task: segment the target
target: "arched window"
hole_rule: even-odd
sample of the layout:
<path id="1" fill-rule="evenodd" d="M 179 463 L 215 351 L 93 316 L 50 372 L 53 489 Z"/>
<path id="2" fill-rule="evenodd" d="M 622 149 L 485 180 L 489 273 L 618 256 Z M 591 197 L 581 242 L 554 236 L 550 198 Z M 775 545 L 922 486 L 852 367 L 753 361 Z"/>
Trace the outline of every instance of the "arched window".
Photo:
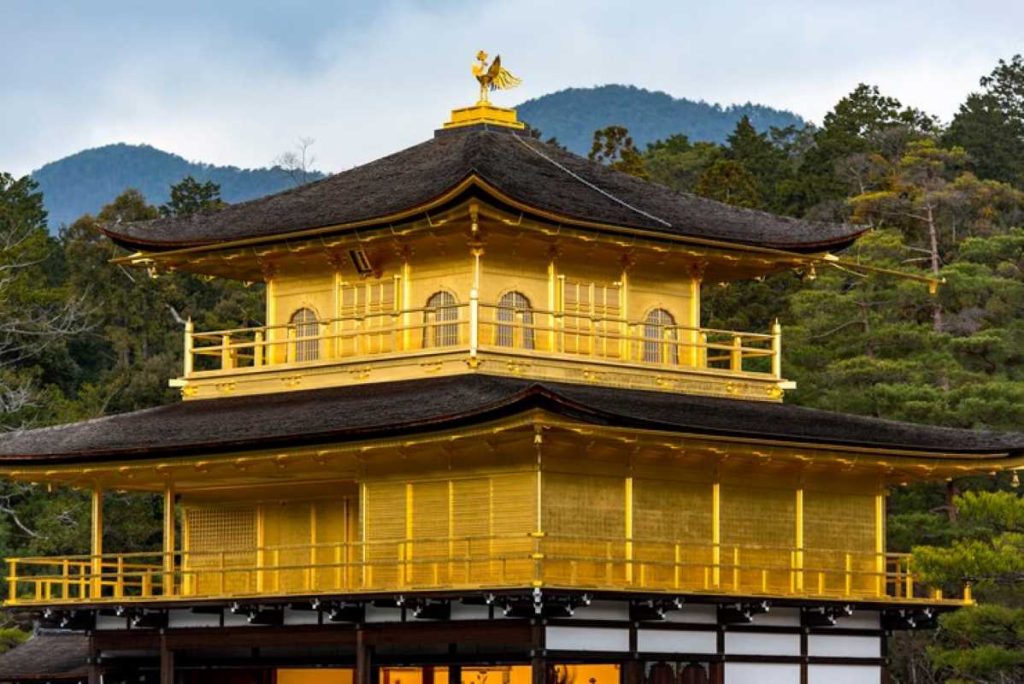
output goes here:
<path id="1" fill-rule="evenodd" d="M 512 291 L 505 294 L 500 298 L 497 310 L 497 345 L 509 347 L 516 346 L 526 349 L 534 349 L 533 313 L 529 300 L 521 293 L 517 291 Z"/>
<path id="2" fill-rule="evenodd" d="M 678 364 L 677 332 L 675 328 L 675 319 L 668 311 L 659 308 L 649 312 L 645 319 L 644 326 L 644 362 Z"/>
<path id="3" fill-rule="evenodd" d="M 305 361 L 316 361 L 319 357 L 319 342 L 317 338 L 319 334 L 319 327 L 316 314 L 311 308 L 301 308 L 294 312 L 290 320 L 290 325 L 294 333 L 294 361 L 300 362 Z"/>
<path id="4" fill-rule="evenodd" d="M 435 293 L 428 299 L 424 313 L 424 324 L 423 347 L 436 347 L 451 346 L 458 343 L 458 311 L 455 298 L 450 292 L 440 291 Z"/>

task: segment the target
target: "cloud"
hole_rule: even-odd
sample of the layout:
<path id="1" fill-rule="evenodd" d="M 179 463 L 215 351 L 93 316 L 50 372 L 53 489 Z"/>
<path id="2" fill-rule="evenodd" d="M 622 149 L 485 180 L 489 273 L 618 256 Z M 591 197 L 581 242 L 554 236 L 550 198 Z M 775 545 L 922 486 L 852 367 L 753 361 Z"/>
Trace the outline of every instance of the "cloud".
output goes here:
<path id="1" fill-rule="evenodd" d="M 980 0 L 968 6 L 953 1 L 845 2 L 782 0 L 773 3 L 669 1 L 627 4 L 603 0 L 356 3 L 310 0 L 288 3 L 230 0 L 218 2 L 141 3 L 118 0 L 83 2 L 9 2 L 0 5 L 0 22 L 14 66 L 0 73 L 0 168 L 22 173 L 83 148 L 119 141 L 148 143 L 194 160 L 262 167 L 301 136 L 314 138 L 318 166 L 335 172 L 423 140 L 446 119 L 448 110 L 476 99 L 468 67 L 477 48 L 502 53 L 507 65 L 526 81 L 520 90 L 500 96 L 508 104 L 565 87 L 619 82 L 668 91 L 672 95 L 726 103 L 752 101 L 789 109 L 815 121 L 859 82 L 877 83 L 888 94 L 947 119 L 997 59 L 1014 53 L 1024 5 Z"/>

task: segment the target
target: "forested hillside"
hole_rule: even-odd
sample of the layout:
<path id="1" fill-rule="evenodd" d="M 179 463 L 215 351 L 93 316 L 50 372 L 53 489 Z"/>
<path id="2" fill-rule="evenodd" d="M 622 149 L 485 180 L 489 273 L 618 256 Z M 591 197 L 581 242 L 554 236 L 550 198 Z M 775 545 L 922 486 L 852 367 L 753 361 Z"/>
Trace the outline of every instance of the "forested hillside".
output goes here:
<path id="1" fill-rule="evenodd" d="M 793 113 L 755 104 L 734 105 L 726 107 L 701 101 L 674 98 L 667 94 L 624 85 L 606 85 L 592 88 L 570 88 L 527 101 L 516 107 L 520 118 L 549 137 L 554 137 L 569 150 L 585 156 L 590 149 L 594 131 L 610 125 L 620 125 L 628 128 L 637 144 L 642 146 L 675 134 L 685 134 L 690 140 L 723 143 L 738 121 L 746 115 L 757 130 L 765 132 L 773 127 L 784 128 L 788 126 L 803 127 L 804 121 Z"/>
<path id="2" fill-rule="evenodd" d="M 945 280 L 933 295 L 923 283 L 903 277 L 861 274 L 829 267 L 725 286 L 707 282 L 703 291 L 705 324 L 726 329 L 763 330 L 777 317 L 784 325 L 784 375 L 799 382 L 786 401 L 829 409 L 904 420 L 981 429 L 1024 430 L 1024 58 L 996 64 L 947 125 L 868 85 L 857 86 L 834 106 L 819 128 L 760 130 L 742 116 L 721 144 L 672 134 L 644 147 L 625 126 L 603 126 L 587 146 L 596 161 L 670 187 L 738 205 L 803 217 L 856 222 L 870 230 L 846 256 L 861 263 Z M 180 368 L 182 322 L 191 315 L 200 329 L 232 328 L 260 323 L 262 288 L 174 274 L 153 278 L 108 263 L 117 250 L 97 233 L 98 221 L 125 221 L 219 209 L 217 185 L 188 179 L 158 208 L 136 191 L 123 192 L 96 216 L 81 216 L 58 236 L 48 235 L 42 195 L 32 179 L 0 175 L 0 265 L 6 274 L 0 286 L 0 420 L 7 429 L 81 419 L 177 400 L 165 382 Z M 1017 478 L 1000 475 L 893 489 L 886 522 L 891 551 L 913 551 L 916 568 L 930 581 L 952 585 L 970 581 L 981 605 L 942 617 L 940 631 L 897 635 L 890 647 L 894 682 L 1024 682 L 1024 505 Z M 0 555 L 52 555 L 87 551 L 88 499 L 78 491 L 43 493 L 28 485 L 0 484 Z M 145 549 L 160 540 L 159 499 L 118 493 L 106 499 L 106 549 L 112 552 Z"/>
<path id="3" fill-rule="evenodd" d="M 170 186 L 188 176 L 201 181 L 211 181 L 219 184 L 223 200 L 233 203 L 255 198 L 293 187 L 295 183 L 293 170 L 280 167 L 247 169 L 190 162 L 179 156 L 145 145 L 113 144 L 83 151 L 43 166 L 32 174 L 43 194 L 50 226 L 54 231 L 86 213 L 95 213 L 129 187 L 137 188 L 149 202 L 159 205 L 167 201 Z M 313 171 L 309 179 L 321 177 Z"/>

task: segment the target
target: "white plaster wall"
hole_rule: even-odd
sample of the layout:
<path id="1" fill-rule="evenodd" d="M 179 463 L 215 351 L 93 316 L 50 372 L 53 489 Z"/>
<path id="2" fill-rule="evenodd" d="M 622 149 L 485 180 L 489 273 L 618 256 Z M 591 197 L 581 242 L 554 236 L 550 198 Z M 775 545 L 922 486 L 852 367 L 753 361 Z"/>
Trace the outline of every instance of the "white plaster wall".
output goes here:
<path id="1" fill-rule="evenodd" d="M 731 655 L 796 656 L 800 656 L 800 636 L 796 634 L 778 634 L 727 632 L 725 636 L 725 654 Z"/>
<path id="2" fill-rule="evenodd" d="M 716 653 L 717 638 L 715 632 L 709 631 L 686 631 L 648 630 L 640 629 L 638 633 L 638 648 L 639 652 L 660 653 L 681 653 L 712 654 Z"/>
<path id="3" fill-rule="evenodd" d="M 835 635 L 823 635 L 813 634 L 808 637 L 808 652 L 809 656 L 843 657 L 877 658 L 881 656 L 881 641 L 879 637 Z"/>
<path id="4" fill-rule="evenodd" d="M 725 684 L 800 684 L 800 665 L 783 664 L 740 663 L 726 663 L 724 671 Z"/>
<path id="5" fill-rule="evenodd" d="M 606 652 L 613 651 L 620 652 L 629 650 L 629 629 L 618 629 L 575 627 L 548 627 L 546 633 L 546 648 L 550 650 L 569 650 L 599 652 Z"/>
<path id="6" fill-rule="evenodd" d="M 874 666 L 870 667 L 862 666 L 832 665 L 810 665 L 808 671 L 808 684 L 879 684 L 882 680 L 882 671 L 880 667 Z"/>

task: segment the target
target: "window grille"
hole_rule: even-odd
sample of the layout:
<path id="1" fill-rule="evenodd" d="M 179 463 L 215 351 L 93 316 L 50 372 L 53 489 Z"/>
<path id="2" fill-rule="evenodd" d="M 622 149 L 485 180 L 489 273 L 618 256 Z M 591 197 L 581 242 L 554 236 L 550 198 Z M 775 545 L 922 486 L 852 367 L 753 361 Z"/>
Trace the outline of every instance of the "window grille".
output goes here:
<path id="1" fill-rule="evenodd" d="M 438 291 L 428 299 L 424 313 L 424 324 L 423 347 L 443 347 L 458 344 L 458 311 L 455 298 L 451 293 L 444 291 Z"/>
<path id="2" fill-rule="evenodd" d="M 512 291 L 505 294 L 500 298 L 497 310 L 497 345 L 508 347 L 516 346 L 526 349 L 535 349 L 534 330 L 533 326 L 534 322 L 532 308 L 527 297 L 518 291 Z M 521 330 L 517 337 L 517 329 Z"/>
<path id="3" fill-rule="evenodd" d="M 319 340 L 315 338 L 319 337 L 319 325 L 315 312 L 308 308 L 301 308 L 292 315 L 290 325 L 294 331 L 295 343 L 294 360 L 298 362 L 309 361 L 316 361 L 319 357 Z"/>
<path id="4" fill-rule="evenodd" d="M 661 308 L 650 311 L 644 321 L 644 361 L 654 363 L 665 363 L 678 364 L 677 332 L 675 328 L 675 318 L 667 311 Z"/>

